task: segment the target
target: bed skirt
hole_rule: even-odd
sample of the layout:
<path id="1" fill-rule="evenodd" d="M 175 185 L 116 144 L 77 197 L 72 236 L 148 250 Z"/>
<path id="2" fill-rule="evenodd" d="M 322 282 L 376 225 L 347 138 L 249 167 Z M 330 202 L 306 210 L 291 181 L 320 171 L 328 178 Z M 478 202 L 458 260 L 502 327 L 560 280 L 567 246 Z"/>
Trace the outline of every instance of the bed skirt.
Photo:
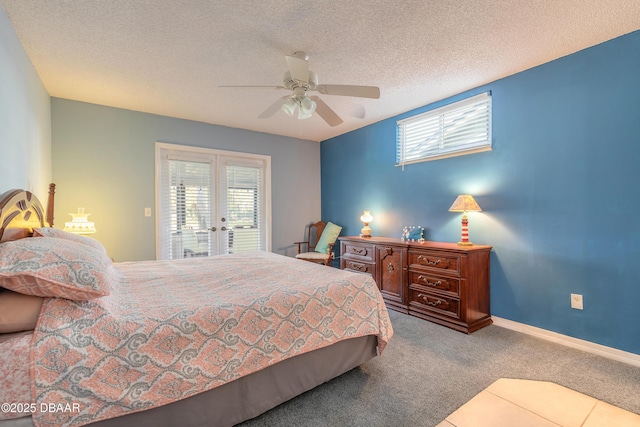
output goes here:
<path id="1" fill-rule="evenodd" d="M 336 377 L 376 357 L 377 336 L 367 336 L 341 341 L 330 346 L 296 356 L 259 371 L 240 378 L 210 390 L 176 402 L 152 409 L 94 423 L 89 425 L 97 427 L 120 427 L 134 425 L 140 427 L 207 426 L 232 426 L 255 417 L 296 396 Z M 0 421 L 0 427 L 34 427 L 30 416 L 21 418 Z"/>

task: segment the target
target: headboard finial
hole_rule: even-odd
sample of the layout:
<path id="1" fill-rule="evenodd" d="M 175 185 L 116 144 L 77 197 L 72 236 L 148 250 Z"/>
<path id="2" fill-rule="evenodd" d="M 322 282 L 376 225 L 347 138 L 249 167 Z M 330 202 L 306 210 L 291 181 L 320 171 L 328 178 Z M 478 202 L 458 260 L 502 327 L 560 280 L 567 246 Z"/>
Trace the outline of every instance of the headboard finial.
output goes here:
<path id="1" fill-rule="evenodd" d="M 50 183 L 49 186 L 48 202 L 47 205 L 46 220 L 50 227 L 53 227 L 54 223 L 54 205 L 55 187 L 56 187 L 55 183 Z"/>

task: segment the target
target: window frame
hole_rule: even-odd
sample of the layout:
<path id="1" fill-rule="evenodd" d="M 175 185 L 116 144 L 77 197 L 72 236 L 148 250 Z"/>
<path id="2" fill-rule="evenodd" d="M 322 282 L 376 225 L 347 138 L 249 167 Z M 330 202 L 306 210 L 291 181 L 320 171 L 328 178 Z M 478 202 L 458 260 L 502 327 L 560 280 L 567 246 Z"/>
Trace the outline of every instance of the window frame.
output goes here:
<path id="1" fill-rule="evenodd" d="M 447 158 L 488 151 L 492 150 L 492 93 L 488 91 L 428 111 L 396 121 L 396 166 L 404 167 L 404 165 Z M 446 123 L 453 116 L 461 118 L 460 114 L 466 110 L 472 111 L 476 110 L 480 111 L 484 108 L 487 113 L 470 123 L 475 136 L 487 133 L 479 142 L 449 135 L 466 128 Z M 411 142 L 411 148 L 418 151 L 408 160 L 407 152 L 407 127 L 418 128 L 429 133 L 430 143 L 421 142 Z M 482 119 L 486 120 L 486 131 L 478 131 L 475 126 L 482 127 Z M 418 139 L 417 135 L 409 135 L 409 138 Z M 467 131 L 471 127 L 467 126 Z"/>

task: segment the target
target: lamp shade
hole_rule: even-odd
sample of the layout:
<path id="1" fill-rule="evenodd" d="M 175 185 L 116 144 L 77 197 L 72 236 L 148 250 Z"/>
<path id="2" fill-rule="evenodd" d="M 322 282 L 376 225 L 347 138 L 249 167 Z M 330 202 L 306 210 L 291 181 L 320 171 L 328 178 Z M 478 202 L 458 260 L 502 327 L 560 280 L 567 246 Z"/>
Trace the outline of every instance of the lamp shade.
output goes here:
<path id="1" fill-rule="evenodd" d="M 365 210 L 361 216 L 360 219 L 363 223 L 367 224 L 373 221 L 373 217 L 370 212 L 371 211 Z"/>
<path id="2" fill-rule="evenodd" d="M 304 109 L 303 108 L 299 108 L 298 115 L 298 119 L 300 120 L 307 119 L 312 117 L 312 112 Z"/>
<path id="3" fill-rule="evenodd" d="M 301 99 L 300 104 L 301 108 L 307 112 L 312 113 L 316 108 L 316 102 L 310 99 L 310 98 L 306 96 Z"/>
<path id="4" fill-rule="evenodd" d="M 471 195 L 459 195 L 449 209 L 450 212 L 456 212 L 483 211 Z"/>
<path id="5" fill-rule="evenodd" d="M 292 117 L 293 115 L 298 104 L 297 104 L 296 100 L 292 98 L 283 103 L 281 109 L 288 115 Z"/>
<path id="6" fill-rule="evenodd" d="M 304 96 L 298 100 L 299 104 L 299 110 L 298 119 L 306 119 L 312 117 L 312 113 L 314 112 L 316 107 L 316 103 L 308 97 Z"/>
<path id="7" fill-rule="evenodd" d="M 75 234 L 79 234 L 83 235 L 96 233 L 96 230 L 94 222 L 88 221 L 88 216 L 91 214 L 84 212 L 84 208 L 78 208 L 78 213 L 69 213 L 72 217 L 72 221 L 65 223 L 64 231 L 70 232 Z"/>

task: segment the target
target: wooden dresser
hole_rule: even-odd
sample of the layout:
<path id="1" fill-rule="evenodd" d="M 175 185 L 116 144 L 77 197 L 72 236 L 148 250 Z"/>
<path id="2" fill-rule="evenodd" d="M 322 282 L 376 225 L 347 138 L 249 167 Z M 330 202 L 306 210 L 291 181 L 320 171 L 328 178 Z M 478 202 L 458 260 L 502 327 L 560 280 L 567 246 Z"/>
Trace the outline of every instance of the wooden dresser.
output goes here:
<path id="1" fill-rule="evenodd" d="M 466 333 L 470 333 L 492 323 L 490 315 L 490 256 L 491 246 L 482 245 L 462 246 L 452 243 L 426 241 L 422 243 L 416 242 L 407 242 L 397 238 L 348 236 L 340 237 L 341 247 L 341 269 L 368 274 L 374 278 L 389 309 L 396 310 L 441 324 Z"/>

